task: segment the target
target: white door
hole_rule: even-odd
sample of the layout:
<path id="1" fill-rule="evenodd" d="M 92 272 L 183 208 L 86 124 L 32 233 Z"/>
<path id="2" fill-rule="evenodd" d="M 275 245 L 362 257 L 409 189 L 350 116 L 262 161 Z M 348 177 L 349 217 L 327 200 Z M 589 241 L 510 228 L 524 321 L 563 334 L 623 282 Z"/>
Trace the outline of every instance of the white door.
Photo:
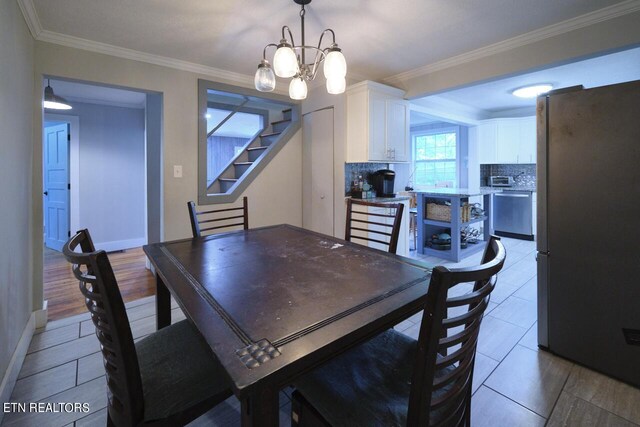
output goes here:
<path id="1" fill-rule="evenodd" d="M 303 118 L 303 227 L 321 233 L 334 236 L 334 141 L 333 108 L 329 108 L 305 114 Z"/>
<path id="2" fill-rule="evenodd" d="M 70 233 L 69 224 L 69 136 L 68 123 L 45 127 L 44 144 L 44 200 L 45 246 L 60 252 Z"/>

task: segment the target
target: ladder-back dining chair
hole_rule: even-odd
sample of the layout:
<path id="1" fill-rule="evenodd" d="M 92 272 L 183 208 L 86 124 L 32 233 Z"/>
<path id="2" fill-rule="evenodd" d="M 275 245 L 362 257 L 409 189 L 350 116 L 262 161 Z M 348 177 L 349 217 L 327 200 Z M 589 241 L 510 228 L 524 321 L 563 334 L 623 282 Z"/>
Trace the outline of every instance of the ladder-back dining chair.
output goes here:
<path id="1" fill-rule="evenodd" d="M 395 254 L 397 249 L 404 206 L 402 203 L 389 203 L 389 204 L 370 202 L 348 198 L 347 204 L 345 240 L 349 241 L 353 241 L 354 239 L 377 243 L 388 247 L 388 252 Z M 359 207 L 358 211 L 353 208 Z"/>
<path id="2" fill-rule="evenodd" d="M 296 389 L 292 396 L 292 426 L 448 426 L 469 426 L 473 371 L 476 349 L 481 322 L 497 280 L 497 274 L 505 264 L 506 252 L 498 238 L 491 236 L 480 266 L 450 270 L 441 266 L 434 268 L 427 293 L 418 341 L 392 329 L 332 360 L 294 382 Z M 465 284 L 473 281 L 473 287 Z"/>
<path id="3" fill-rule="evenodd" d="M 248 199 L 245 195 L 242 206 L 213 210 L 197 211 L 195 203 L 192 201 L 187 202 L 193 237 L 198 237 L 209 234 L 217 230 L 234 227 L 238 227 L 242 226 L 244 230 L 248 230 L 249 226 L 248 217 Z"/>
<path id="4" fill-rule="evenodd" d="M 63 246 L 63 253 L 67 261 L 72 264 L 73 273 L 80 282 L 80 288 L 91 316 L 101 348 L 107 381 L 108 411 L 107 426 L 179 426 L 187 424 L 232 395 L 226 373 L 199 332 L 186 320 L 175 323 L 134 343 L 126 310 L 110 262 L 104 250 L 95 250 L 88 230 L 80 230 Z"/>

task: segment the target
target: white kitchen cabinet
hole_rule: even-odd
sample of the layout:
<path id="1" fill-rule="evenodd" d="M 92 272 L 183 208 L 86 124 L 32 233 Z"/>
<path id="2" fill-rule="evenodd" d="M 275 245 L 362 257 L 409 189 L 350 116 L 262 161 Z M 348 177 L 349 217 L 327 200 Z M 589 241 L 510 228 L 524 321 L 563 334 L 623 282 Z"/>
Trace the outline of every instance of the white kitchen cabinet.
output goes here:
<path id="1" fill-rule="evenodd" d="M 489 120 L 479 124 L 477 127 L 477 131 L 475 135 L 478 139 L 478 155 L 480 164 L 490 164 L 497 163 L 497 123 L 493 120 Z"/>
<path id="2" fill-rule="evenodd" d="M 409 148 L 410 144 L 408 102 L 403 99 L 404 91 L 370 81 L 365 81 L 347 88 L 347 162 L 363 162 L 376 161 L 393 163 L 409 161 Z"/>
<path id="3" fill-rule="evenodd" d="M 477 131 L 472 134 L 477 138 L 479 164 L 502 164 L 535 163 L 536 159 L 536 132 L 535 117 L 527 117 L 523 118 L 511 118 L 486 120 L 477 125 Z"/>
<path id="4" fill-rule="evenodd" d="M 520 133 L 520 124 L 518 119 L 502 119 L 497 121 L 497 163 L 506 164 L 518 163 L 518 156 Z"/>
<path id="5" fill-rule="evenodd" d="M 519 136 L 519 147 L 517 159 L 519 163 L 536 163 L 536 149 L 537 145 L 536 122 L 536 117 L 534 116 L 520 119 Z"/>

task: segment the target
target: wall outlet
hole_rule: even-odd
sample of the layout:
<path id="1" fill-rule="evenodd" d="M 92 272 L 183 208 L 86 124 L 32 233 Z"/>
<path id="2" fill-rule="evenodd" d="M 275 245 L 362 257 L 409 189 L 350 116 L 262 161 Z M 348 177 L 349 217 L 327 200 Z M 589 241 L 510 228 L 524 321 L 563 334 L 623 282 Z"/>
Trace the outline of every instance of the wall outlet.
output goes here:
<path id="1" fill-rule="evenodd" d="M 181 165 L 174 165 L 174 173 L 173 171 L 174 178 L 182 178 L 183 174 Z"/>

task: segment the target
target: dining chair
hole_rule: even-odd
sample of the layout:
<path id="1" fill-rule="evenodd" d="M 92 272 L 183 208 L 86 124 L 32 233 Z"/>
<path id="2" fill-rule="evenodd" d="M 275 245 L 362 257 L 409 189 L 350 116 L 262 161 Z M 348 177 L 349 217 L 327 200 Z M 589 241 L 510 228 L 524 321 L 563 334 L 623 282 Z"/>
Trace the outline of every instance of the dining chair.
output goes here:
<path id="1" fill-rule="evenodd" d="M 381 244 L 388 247 L 388 252 L 396 254 L 404 205 L 401 203 L 389 204 L 370 202 L 348 198 L 347 204 L 345 240 L 350 241 L 357 239 Z M 354 207 L 360 207 L 364 210 L 355 210 Z M 383 208 L 375 211 L 368 208 Z M 365 234 L 353 234 L 354 231 Z M 371 217 L 378 221 L 371 220 Z"/>
<path id="2" fill-rule="evenodd" d="M 85 229 L 72 236 L 63 247 L 63 253 L 67 261 L 72 264 L 73 273 L 80 282 L 80 288 L 91 316 L 101 348 L 107 381 L 108 411 L 107 426 L 177 426 L 187 424 L 229 397 L 232 393 L 225 372 L 198 331 L 186 320 L 175 323 L 134 343 L 125 307 L 113 271 L 106 253 L 102 250 L 96 251 L 89 232 Z M 79 245 L 81 252 L 75 252 Z"/>
<path id="3" fill-rule="evenodd" d="M 497 280 L 497 274 L 505 264 L 506 252 L 499 238 L 492 236 L 485 250 L 480 266 L 450 270 L 439 265 L 433 269 L 424 307 L 424 312 L 417 341 L 392 329 L 384 332 L 364 344 L 351 349 L 294 382 L 296 389 L 292 396 L 292 426 L 469 426 L 473 371 L 477 342 L 482 318 Z"/>
<path id="4" fill-rule="evenodd" d="M 244 230 L 248 230 L 248 199 L 245 195 L 242 206 L 230 208 L 202 211 L 198 212 L 195 204 L 192 200 L 187 203 L 190 219 L 193 237 L 199 237 L 210 231 L 233 227 L 242 226 Z M 229 214 L 232 216 L 220 216 L 217 214 L 224 212 L 232 212 L 236 213 L 236 211 L 243 211 L 240 215 Z M 221 225 L 214 225 L 212 224 L 231 220 L 239 220 L 232 223 L 224 223 Z M 201 224 L 208 224 L 203 227 L 202 229 Z"/>

